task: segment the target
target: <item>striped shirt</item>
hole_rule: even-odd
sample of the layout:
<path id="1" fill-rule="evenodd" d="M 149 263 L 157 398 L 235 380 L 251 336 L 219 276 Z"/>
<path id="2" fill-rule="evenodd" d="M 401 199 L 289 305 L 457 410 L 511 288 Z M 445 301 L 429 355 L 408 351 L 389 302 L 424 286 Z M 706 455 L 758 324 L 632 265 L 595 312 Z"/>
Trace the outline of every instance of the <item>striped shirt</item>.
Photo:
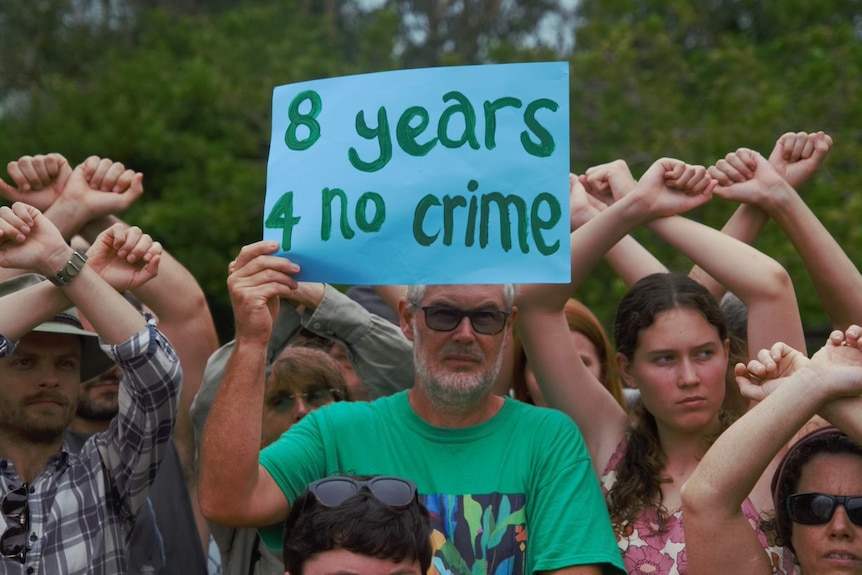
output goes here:
<path id="1" fill-rule="evenodd" d="M 149 325 L 127 341 L 117 345 L 102 347 L 122 369 L 123 374 L 119 397 L 119 411 L 107 431 L 92 436 L 78 453 L 69 452 L 67 445 L 50 458 L 43 472 L 30 484 L 28 499 L 30 522 L 29 545 L 23 565 L 15 558 L 0 557 L 0 573 L 32 575 L 76 574 L 113 575 L 127 573 L 127 545 L 136 513 L 144 503 L 170 439 L 178 407 L 182 376 L 179 361 L 171 345 L 150 321 Z M 3 459 L 0 463 L 0 498 L 23 483 L 11 461 Z M 0 334 L 0 357 L 11 355 L 15 346 Z M 0 534 L 9 526 L 0 514 Z"/>

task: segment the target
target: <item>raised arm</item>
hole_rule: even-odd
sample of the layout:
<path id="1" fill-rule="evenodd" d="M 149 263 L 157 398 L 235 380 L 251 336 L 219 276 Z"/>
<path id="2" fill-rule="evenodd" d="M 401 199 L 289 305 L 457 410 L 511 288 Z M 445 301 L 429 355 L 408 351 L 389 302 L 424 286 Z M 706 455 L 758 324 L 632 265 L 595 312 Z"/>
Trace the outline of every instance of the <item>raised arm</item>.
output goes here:
<path id="1" fill-rule="evenodd" d="M 0 194 L 11 202 L 22 202 L 33 206 L 43 212 L 48 209 L 61 194 L 73 170 L 67 159 L 59 153 L 50 153 L 45 155 L 24 156 L 7 164 L 7 173 L 15 185 L 11 185 L 0 179 Z"/>
<path id="2" fill-rule="evenodd" d="M 111 422 L 110 428 L 85 446 L 81 457 L 90 459 L 91 464 L 105 469 L 110 479 L 109 490 L 128 515 L 133 516 L 144 502 L 166 448 L 175 419 L 182 378 L 179 362 L 166 340 L 116 289 L 133 286 L 154 276 L 158 267 L 160 246 L 143 234 L 131 241 L 109 229 L 99 236 L 85 259 L 70 248 L 57 228 L 36 208 L 22 203 L 15 203 L 12 207 L 0 209 L 0 221 L 10 222 L 10 210 L 27 223 L 23 237 L 4 234 L 0 241 L 0 265 L 29 270 L 45 276 L 52 276 L 62 268 L 71 279 L 57 287 L 43 283 L 0 300 L 0 328 L 8 338 L 18 338 L 28 331 L 35 317 L 43 313 L 31 299 L 50 297 L 49 307 L 62 302 L 45 291 L 58 292 L 84 316 L 97 332 L 108 354 L 123 370 L 118 417 Z M 121 245 L 139 260 L 133 264 L 117 254 Z M 77 273 L 69 273 L 71 262 L 75 262 Z"/>
<path id="3" fill-rule="evenodd" d="M 779 338 L 798 349 L 805 350 L 805 342 L 802 326 L 792 282 L 785 269 L 776 261 L 748 245 L 707 226 L 679 216 L 654 220 L 648 226 L 666 241 L 701 267 L 744 302 L 748 311 L 748 344 L 750 357 L 760 349 L 770 347 Z"/>
<path id="4" fill-rule="evenodd" d="M 761 544 L 741 510 L 741 505 L 788 441 L 824 404 L 846 397 L 858 397 L 862 390 L 862 352 L 855 348 L 849 365 L 824 365 L 811 362 L 801 353 L 780 343 L 758 355 L 759 359 L 736 367 L 737 379 L 743 389 L 761 385 L 761 377 L 770 379 L 773 375 L 781 379 L 766 385 L 777 386 L 769 395 L 727 429 L 711 447 L 683 487 L 682 500 L 685 523 L 686 550 L 690 573 L 694 575 L 719 574 L 730 572 L 763 575 L 772 573 L 771 566 Z M 764 364 L 773 363 L 772 373 L 767 376 Z"/>
<path id="5" fill-rule="evenodd" d="M 208 358 L 218 347 L 218 340 L 213 320 L 203 291 L 188 269 L 168 253 L 163 251 L 158 276 L 152 280 L 131 291 L 156 316 L 159 329 L 172 343 L 182 364 L 184 376 L 184 384 L 180 402 L 179 414 L 174 435 L 185 472 L 191 486 L 194 466 L 194 436 L 189 413 L 194 398 L 200 386 Z M 80 231 L 82 238 L 91 243 L 100 232 L 114 225 L 126 230 L 134 229 L 114 216 L 102 216 L 89 221 Z M 98 191 L 91 193 L 104 194 L 105 192 Z"/>
<path id="6" fill-rule="evenodd" d="M 406 285 L 389 285 L 387 286 L 373 286 L 373 289 L 378 295 L 394 313 L 398 314 L 398 302 L 402 297 L 406 297 Z"/>
<path id="7" fill-rule="evenodd" d="M 810 178 L 823 162 L 832 144 L 831 138 L 822 132 L 811 133 L 801 132 L 794 133 L 788 132 L 779 137 L 768 159 L 769 163 L 788 183 L 797 188 Z M 722 228 L 722 232 L 747 244 L 752 244 L 762 231 L 769 218 L 769 214 L 757 204 L 743 201 Z M 727 155 L 710 168 L 710 173 L 714 178 L 724 180 L 725 174 L 733 174 L 735 181 L 743 181 L 753 176 L 753 169 L 737 159 L 734 152 Z M 725 287 L 718 282 L 698 266 L 694 266 L 689 275 L 706 287 L 717 298 L 722 297 L 726 291 Z"/>
<path id="8" fill-rule="evenodd" d="M 779 361 L 781 356 L 778 352 L 788 347 L 781 343 L 774 346 L 778 351 L 761 350 L 756 360 L 751 361 L 747 368 L 748 374 L 761 380 L 761 385 L 740 384 L 740 391 L 747 398 L 755 402 L 762 401 L 781 384 L 781 377 L 791 371 Z M 858 442 L 862 443 L 862 396 L 855 395 L 831 400 L 822 405 L 816 414 L 823 419 L 813 419 L 811 423 L 802 428 L 797 435 L 807 433 L 812 425 L 819 426 L 823 424 L 823 420 L 842 430 Z M 826 344 L 813 355 L 811 360 L 813 366 L 855 365 L 858 355 L 855 350 L 862 349 L 862 328 L 853 324 L 844 332 L 835 329 L 830 335 Z M 791 366 L 795 368 L 806 363 L 800 359 Z M 799 358 L 805 358 L 800 353 Z"/>
<path id="9" fill-rule="evenodd" d="M 126 169 L 122 164 L 93 156 L 73 170 L 66 159 L 60 153 L 34 156 L 25 156 L 8 164 L 7 169 L 15 185 L 10 185 L 0 180 L 0 193 L 8 199 L 32 205 L 51 221 L 67 242 L 89 221 L 93 218 L 127 209 L 142 192 L 142 175 Z M 22 272 L 9 268 L 0 270 L 0 279 L 11 277 Z"/>
<path id="10" fill-rule="evenodd" d="M 584 188 L 572 187 L 570 193 L 570 200 L 580 208 L 572 211 L 572 229 L 579 227 L 618 198 L 622 197 L 634 188 L 637 182 L 632 175 L 626 163 L 622 160 L 615 161 L 590 168 L 578 179 Z M 605 259 L 628 287 L 642 278 L 655 273 L 666 273 L 667 267 L 630 235 L 626 235 L 605 254 Z M 576 197 L 582 194 L 582 190 L 587 190 L 589 207 L 580 199 Z"/>
<path id="11" fill-rule="evenodd" d="M 284 519 L 289 508 L 286 498 L 272 478 L 258 463 L 261 439 L 261 426 L 268 347 L 273 323 L 279 312 L 279 298 L 289 298 L 297 287 L 294 276 L 300 269 L 287 259 L 270 255 L 278 250 L 277 242 L 261 241 L 244 247 L 229 267 L 228 286 L 235 315 L 236 337 L 232 352 L 226 366 L 222 384 L 216 396 L 204 427 L 200 450 L 199 492 L 201 509 L 208 520 L 230 526 L 272 525 Z"/>
<path id="12" fill-rule="evenodd" d="M 389 395 L 413 386 L 414 378 L 412 345 L 404 336 L 399 327 L 379 316 L 369 312 L 359 304 L 329 285 L 301 283 L 291 301 L 302 308 L 302 322 L 305 328 L 322 336 L 342 343 L 347 350 L 351 362 L 362 385 L 366 388 L 371 399 Z"/>
<path id="13" fill-rule="evenodd" d="M 193 401 L 200 387 L 208 358 L 218 347 L 218 341 L 213 320 L 203 291 L 188 269 L 167 252 L 162 251 L 158 277 L 130 290 L 156 318 L 159 330 L 172 343 L 182 366 L 184 379 L 173 437 L 185 478 L 193 512 L 197 521 L 204 550 L 208 544 L 209 536 L 204 519 L 198 507 L 197 488 L 197 478 L 195 472 L 195 436 L 190 413 Z M 113 215 L 96 217 L 87 222 L 79 231 L 81 238 L 88 243 L 95 241 L 97 236 L 109 227 L 133 239 L 137 228 L 129 225 Z M 82 190 L 80 195 L 107 194 L 100 190 L 94 190 L 88 186 L 88 190 Z M 111 189 L 118 184 L 103 180 L 101 184 Z M 125 255 L 128 250 L 123 244 L 117 247 Z"/>
<path id="14" fill-rule="evenodd" d="M 550 405 L 567 413 L 579 425 L 597 473 L 601 474 L 624 433 L 627 419 L 625 411 L 584 366 L 571 339 L 563 310 L 570 293 L 570 286 L 565 284 L 533 284 L 519 286 L 518 301 L 518 326 L 527 356 L 544 396 Z M 685 211 L 705 202 L 711 194 L 711 184 L 706 177 L 706 169 L 687 165 L 677 160 L 663 159 L 653 164 L 631 192 L 572 232 L 570 239 L 572 267 L 571 286 L 579 286 L 606 252 L 636 227 L 654 218 Z M 676 191 L 667 185 L 671 179 L 681 185 Z M 572 182 L 573 189 L 582 184 L 575 178 Z"/>
<path id="15" fill-rule="evenodd" d="M 846 328 L 849 324 L 862 322 L 862 275 L 830 233 L 814 214 L 790 184 L 780 176 L 764 158 L 755 152 L 741 148 L 736 152 L 737 158 L 752 168 L 754 176 L 743 181 L 722 180 L 716 193 L 728 198 L 757 203 L 772 217 L 791 241 L 807 269 L 822 305 L 836 328 Z"/>
<path id="16" fill-rule="evenodd" d="M 18 339 L 40 322 L 73 305 L 77 306 L 87 317 L 105 343 L 114 344 L 127 340 L 143 328 L 146 322 L 115 289 L 113 282 L 127 282 L 131 284 L 149 279 L 156 274 L 159 260 L 158 253 L 147 255 L 147 264 L 133 271 L 117 269 L 105 253 L 111 250 L 106 246 L 97 246 L 90 254 L 94 261 L 81 266 L 78 275 L 64 287 L 57 288 L 45 282 L 25 291 L 27 295 L 13 294 L 2 299 L 2 329 L 7 338 Z M 72 259 L 73 251 L 66 243 L 59 231 L 37 208 L 17 202 L 10 207 L 0 208 L 0 267 L 28 270 L 47 276 L 52 276 Z M 22 304 L 23 297 L 35 297 L 46 306 L 44 309 Z M 106 236 L 102 242 L 113 242 L 112 238 Z M 140 252 L 141 257 L 150 250 L 146 248 Z"/>
<path id="17" fill-rule="evenodd" d="M 0 182 L 0 193 L 9 199 L 29 204 L 42 211 L 68 241 L 89 221 L 95 218 L 126 211 L 143 192 L 142 174 L 126 169 L 123 164 L 109 159 L 92 156 L 72 170 L 64 157 L 60 153 L 35 156 L 25 156 L 7 166 L 7 170 L 15 183 L 15 187 Z M 83 178 L 72 177 L 78 169 Z"/>

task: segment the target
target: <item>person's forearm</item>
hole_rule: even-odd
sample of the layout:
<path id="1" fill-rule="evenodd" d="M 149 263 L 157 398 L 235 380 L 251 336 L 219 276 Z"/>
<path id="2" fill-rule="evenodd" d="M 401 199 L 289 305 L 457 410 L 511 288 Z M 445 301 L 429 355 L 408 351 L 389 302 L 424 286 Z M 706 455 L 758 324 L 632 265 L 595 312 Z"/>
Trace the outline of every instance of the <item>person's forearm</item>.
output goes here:
<path id="1" fill-rule="evenodd" d="M 221 388 L 216 396 L 204 427 L 200 451 L 200 465 L 199 488 L 201 510 L 209 520 L 228 525 L 240 523 L 257 483 L 259 471 L 258 458 L 261 440 L 261 422 L 264 397 L 264 387 L 266 364 L 266 346 L 255 343 L 251 344 L 238 340 L 227 363 Z"/>
<path id="2" fill-rule="evenodd" d="M 825 404 L 818 413 L 821 417 L 846 434 L 859 444 L 862 444 L 862 397 L 848 397 L 834 400 Z"/>
<path id="3" fill-rule="evenodd" d="M 0 298 L 0 332 L 11 341 L 16 341 L 31 331 L 36 326 L 72 306 L 71 302 L 65 294 L 45 279 L 37 285 L 11 293 Z"/>
<path id="4" fill-rule="evenodd" d="M 633 229 L 645 220 L 631 208 L 628 195 L 600 213 L 570 234 L 571 266 L 570 284 L 527 284 L 520 286 L 517 301 L 519 308 L 523 311 L 533 308 L 537 310 L 552 313 L 563 309 L 573 290 L 580 286 L 609 250 L 613 247 Z"/>
<path id="5" fill-rule="evenodd" d="M 351 359 L 359 379 L 368 390 L 372 399 L 394 393 L 412 386 L 414 379 L 412 344 L 404 337 L 400 329 L 386 320 L 369 312 L 359 304 L 327 284 L 323 296 L 314 310 L 305 312 L 302 318 L 303 325 L 308 329 L 324 337 L 342 342 L 350 352 Z"/>
<path id="6" fill-rule="evenodd" d="M 806 377 L 812 373 L 804 369 L 791 376 L 766 398 L 755 406 L 721 434 L 700 462 L 685 485 L 683 502 L 687 511 L 718 514 L 724 517 L 739 513 L 741 504 L 750 493 L 768 465 L 802 425 L 810 419 L 825 401 L 819 389 L 813 389 L 810 381 Z"/>
<path id="7" fill-rule="evenodd" d="M 124 342 L 146 327 L 146 319 L 118 292 L 94 270 L 85 264 L 78 275 L 67 285 L 61 288 L 66 295 L 84 315 L 105 343 L 114 344 Z"/>
<path id="8" fill-rule="evenodd" d="M 846 329 L 849 325 L 862 322 L 862 275 L 830 233 L 795 191 L 790 188 L 780 201 L 775 202 L 770 208 L 770 214 L 791 241 L 805 265 L 823 307 L 836 329 Z"/>
<path id="9" fill-rule="evenodd" d="M 622 239 L 606 253 L 605 259 L 627 286 L 631 286 L 642 278 L 655 273 L 667 273 L 667 268 L 657 258 L 629 234 Z"/>
<path id="10" fill-rule="evenodd" d="M 43 213 L 58 229 L 66 241 L 68 242 L 83 229 L 90 219 L 90 215 L 85 208 L 76 202 L 68 199 L 62 195 Z M 90 244 L 96 238 L 92 238 Z"/>
<path id="11" fill-rule="evenodd" d="M 763 230 L 769 218 L 767 214 L 757 206 L 742 203 L 734 212 L 721 231 L 725 234 L 747 244 L 751 245 Z M 695 265 L 689 274 L 691 278 L 705 286 L 716 299 L 721 299 L 727 290 L 722 284 L 713 278 L 699 266 Z"/>
<path id="12" fill-rule="evenodd" d="M 795 349 L 805 351 L 805 340 L 794 289 L 786 270 L 776 261 L 750 246 L 707 226 L 678 216 L 653 221 L 648 226 L 670 244 L 699 265 L 745 303 L 748 311 L 748 349 L 752 352 L 770 348 L 775 342 L 778 333 L 783 341 Z"/>

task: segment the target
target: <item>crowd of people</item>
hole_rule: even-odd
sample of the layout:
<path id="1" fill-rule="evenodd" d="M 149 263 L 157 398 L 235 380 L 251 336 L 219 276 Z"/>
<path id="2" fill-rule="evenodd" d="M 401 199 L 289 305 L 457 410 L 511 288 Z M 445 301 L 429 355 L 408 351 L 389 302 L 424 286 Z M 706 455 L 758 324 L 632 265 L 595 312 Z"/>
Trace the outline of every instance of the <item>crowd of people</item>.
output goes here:
<path id="1" fill-rule="evenodd" d="M 234 312 L 234 340 L 220 347 L 205 295 L 189 270 L 143 230 L 118 218 L 143 194 L 143 175 L 111 159 L 91 157 L 74 167 L 59 153 L 24 157 L 9 163 L 0 191 L 8 204 L 0 208 L 0 571 L 6 573 L 306 575 L 591 574 L 862 574 L 862 275 L 797 192 L 827 158 L 833 140 L 822 132 L 782 134 L 768 157 L 742 147 L 706 168 L 662 157 L 637 180 L 621 159 L 570 176 L 571 280 L 569 284 L 356 286 L 344 292 L 324 284 L 297 281 L 300 268 L 269 241 L 251 242 L 226 265 L 228 291 Z M 782 229 L 806 268 L 834 331 L 809 358 L 792 279 L 779 262 L 751 245 L 770 218 Z M 629 287 L 606 334 L 601 319 L 573 297 L 603 258 Z M 696 264 L 686 273 L 670 270 L 633 238 L 632 231 L 646 228 Z M 721 231 L 683 215 L 716 197 L 740 203 Z"/>

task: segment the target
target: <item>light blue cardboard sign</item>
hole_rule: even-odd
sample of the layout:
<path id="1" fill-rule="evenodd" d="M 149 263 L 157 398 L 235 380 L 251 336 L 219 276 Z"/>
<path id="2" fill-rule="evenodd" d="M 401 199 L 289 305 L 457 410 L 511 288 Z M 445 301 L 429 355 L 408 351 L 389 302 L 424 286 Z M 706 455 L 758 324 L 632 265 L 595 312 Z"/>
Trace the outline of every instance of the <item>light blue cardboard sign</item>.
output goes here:
<path id="1" fill-rule="evenodd" d="M 275 87 L 273 97 L 273 131 L 268 165 L 263 238 L 280 242 L 282 255 L 302 266 L 298 280 L 365 285 L 406 284 L 568 282 L 570 275 L 568 195 L 569 151 L 568 63 L 560 62 L 418 69 L 319 80 Z"/>

